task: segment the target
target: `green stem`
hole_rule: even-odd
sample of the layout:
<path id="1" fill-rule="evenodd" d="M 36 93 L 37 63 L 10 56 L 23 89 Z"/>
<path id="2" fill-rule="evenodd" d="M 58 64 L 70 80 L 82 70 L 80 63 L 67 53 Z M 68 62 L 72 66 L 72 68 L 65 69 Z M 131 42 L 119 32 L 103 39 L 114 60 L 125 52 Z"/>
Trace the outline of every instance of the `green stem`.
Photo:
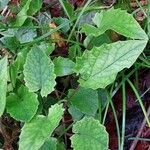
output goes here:
<path id="1" fill-rule="evenodd" d="M 123 150 L 124 148 L 125 133 L 125 127 L 126 113 L 126 95 L 125 86 L 125 82 L 123 82 L 122 87 L 122 102 L 123 100 L 122 107 L 123 105 L 122 110 L 122 133 L 121 142 L 121 146 L 120 150 Z"/>
<path id="2" fill-rule="evenodd" d="M 144 105 L 140 96 L 138 93 L 138 92 L 132 82 L 128 79 L 127 80 L 128 82 L 135 94 L 138 100 L 141 107 L 146 120 L 149 127 L 150 127 L 150 122 L 145 109 Z"/>
<path id="3" fill-rule="evenodd" d="M 120 130 L 117 116 L 113 103 L 110 95 L 108 94 L 110 93 L 107 93 L 107 97 L 110 103 L 113 113 L 116 125 L 117 132 L 118 138 L 118 149 L 120 150 L 120 140 L 121 142 L 120 137 Z"/>
<path id="4" fill-rule="evenodd" d="M 68 39 L 68 41 L 67 44 L 71 38 L 76 27 L 79 21 L 85 10 L 88 6 L 92 0 L 88 0 L 86 4 L 84 6 L 76 21 L 70 33 Z"/>
<path id="5" fill-rule="evenodd" d="M 150 39 L 150 0 L 148 0 L 148 7 L 147 20 L 147 26 L 148 36 Z"/>

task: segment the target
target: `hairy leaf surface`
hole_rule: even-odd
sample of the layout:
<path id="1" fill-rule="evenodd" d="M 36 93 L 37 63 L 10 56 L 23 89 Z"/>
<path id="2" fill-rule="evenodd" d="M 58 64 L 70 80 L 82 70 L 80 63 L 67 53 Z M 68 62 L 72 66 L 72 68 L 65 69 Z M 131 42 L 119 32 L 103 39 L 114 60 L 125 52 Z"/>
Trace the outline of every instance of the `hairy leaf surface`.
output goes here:
<path id="1" fill-rule="evenodd" d="M 125 68 L 130 68 L 142 52 L 148 42 L 141 40 L 129 40 L 127 41 L 121 41 L 110 44 L 103 44 L 103 45 L 99 47 L 95 47 L 90 51 L 85 51 L 83 55 L 82 56 L 77 58 L 77 62 L 75 67 L 75 71 L 81 75 L 79 81 L 82 87 L 91 88 L 93 89 L 104 88 L 115 80 L 116 76 L 118 72 Z"/>
<path id="2" fill-rule="evenodd" d="M 25 123 L 25 124 L 22 129 L 22 131 L 20 137 L 19 146 L 19 150 L 38 150 L 44 143 L 47 139 L 52 133 L 57 126 L 58 126 L 63 114 L 64 108 L 63 110 L 62 105 L 55 104 L 49 109 L 49 113 L 48 116 L 43 116 L 41 115 L 37 116 L 30 121 L 29 123 Z"/>
<path id="3" fill-rule="evenodd" d="M 56 83 L 55 80 L 56 76 L 54 73 L 54 65 L 52 62 L 43 50 L 42 51 L 39 47 L 35 46 L 36 47 L 33 47 L 29 53 L 28 53 L 25 65 L 24 66 L 24 78 L 26 83 L 25 83 L 27 87 L 28 87 L 31 92 L 35 92 L 41 89 L 41 94 L 42 96 L 46 96 L 54 90 L 54 87 Z"/>
<path id="4" fill-rule="evenodd" d="M 39 103 L 37 99 L 37 95 L 34 93 L 29 92 L 27 87 L 23 86 L 22 86 L 17 90 L 19 91 L 15 94 L 16 93 L 10 94 L 7 98 L 7 103 L 6 107 L 9 114 L 10 113 L 11 116 L 17 120 L 25 122 L 30 121 L 34 115 L 35 115 L 38 108 Z"/>
<path id="5" fill-rule="evenodd" d="M 71 60 L 67 58 L 59 57 L 55 59 L 54 58 L 54 62 L 53 60 L 55 67 L 55 74 L 58 76 L 63 76 L 68 75 L 73 73 L 73 69 L 75 65 L 75 63 Z"/>
<path id="6" fill-rule="evenodd" d="M 71 141 L 73 149 L 74 150 L 108 150 L 108 133 L 106 131 L 105 127 L 98 122 L 100 121 L 93 119 L 95 118 L 88 118 L 86 117 L 84 118 L 73 125 L 73 133 L 76 133 L 71 137 Z"/>

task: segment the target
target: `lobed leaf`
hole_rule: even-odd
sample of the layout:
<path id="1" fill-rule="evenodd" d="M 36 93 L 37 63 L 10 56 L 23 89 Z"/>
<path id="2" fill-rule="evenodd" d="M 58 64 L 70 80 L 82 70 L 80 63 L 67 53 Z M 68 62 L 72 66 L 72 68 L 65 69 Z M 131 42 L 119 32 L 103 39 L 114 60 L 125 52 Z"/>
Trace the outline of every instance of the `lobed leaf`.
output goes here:
<path id="1" fill-rule="evenodd" d="M 7 98 L 7 102 L 6 109 L 7 107 L 7 112 L 10 113 L 11 116 L 17 120 L 21 121 L 26 122 L 30 121 L 36 113 L 36 112 L 38 108 L 39 102 L 38 103 L 37 95 L 34 93 L 29 92 L 27 87 L 23 86 L 21 86 L 18 90 L 18 91 L 15 95 L 15 93 L 10 94 Z"/>
<path id="2" fill-rule="evenodd" d="M 21 136 L 20 134 L 19 146 L 19 150 L 38 150 L 42 146 L 49 136 L 51 136 L 52 133 L 55 129 L 58 126 L 63 114 L 64 110 L 62 107 L 62 105 L 55 104 L 49 109 L 49 113 L 48 116 L 43 116 L 41 115 L 37 116 L 30 121 L 29 123 L 25 123 L 25 124 L 22 129 Z"/>
<path id="3" fill-rule="evenodd" d="M 98 122 L 100 121 L 93 119 L 95 118 L 88 118 L 86 117 L 81 120 L 77 122 L 73 125 L 73 133 L 75 133 L 71 138 L 71 142 L 73 149 L 74 150 L 108 150 L 108 141 L 109 141 L 108 137 L 108 133 L 106 131 L 105 127 Z"/>

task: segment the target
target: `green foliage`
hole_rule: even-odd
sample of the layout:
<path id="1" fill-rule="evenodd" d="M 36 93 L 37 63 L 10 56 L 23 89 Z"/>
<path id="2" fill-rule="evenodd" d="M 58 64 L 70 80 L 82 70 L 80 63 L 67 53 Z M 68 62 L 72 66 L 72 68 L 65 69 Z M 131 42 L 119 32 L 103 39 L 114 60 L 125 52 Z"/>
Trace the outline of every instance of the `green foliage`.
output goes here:
<path id="1" fill-rule="evenodd" d="M 0 97 L 0 117 L 2 115 L 5 109 L 6 102 L 6 98 L 7 86 L 7 57 L 6 57 L 0 60 L 0 92 L 1 90 L 0 94 L 1 92 Z"/>
<path id="2" fill-rule="evenodd" d="M 62 118 L 63 113 L 64 109 L 63 110 L 62 105 L 55 104 L 49 109 L 49 113 L 48 116 L 46 116 L 40 115 L 33 118 L 29 123 L 25 123 L 25 124 L 22 129 L 22 131 L 20 137 L 19 146 L 19 150 L 36 150 L 40 148 L 44 143 L 47 139 L 52 133 L 59 124 L 59 123 Z"/>
<path id="3" fill-rule="evenodd" d="M 77 62 L 75 68 L 75 72 L 79 74 L 80 72 L 81 76 L 79 80 L 80 84 L 80 85 L 86 88 L 98 89 L 99 88 L 104 88 L 115 80 L 117 73 L 125 68 L 130 68 L 142 52 L 145 47 L 147 43 L 147 41 L 141 40 L 129 40 L 127 41 L 121 41 L 110 44 L 103 44 L 103 45 L 99 47 L 95 47 L 90 51 L 85 51 L 82 56 L 77 58 Z"/>
<path id="4" fill-rule="evenodd" d="M 0 0 L 0 9 L 2 9 L 6 7 L 9 1 L 10 0 Z"/>
<path id="5" fill-rule="evenodd" d="M 28 12 L 29 15 L 33 15 L 41 9 L 42 5 L 42 0 L 35 0 L 37 1 L 33 0 L 32 0 L 30 4 L 30 6 Z"/>
<path id="6" fill-rule="evenodd" d="M 82 31 L 86 33 L 87 35 L 91 35 L 98 36 L 102 34 L 106 31 L 109 30 L 113 30 L 118 33 L 127 37 L 134 39 L 147 39 L 147 36 L 145 32 L 144 31 L 133 17 L 133 16 L 129 14 L 124 10 L 111 8 L 112 9 L 106 10 L 108 11 L 103 10 L 99 13 L 97 13 L 93 19 L 94 24 L 98 27 L 96 27 L 87 24 L 83 26 Z"/>
<path id="7" fill-rule="evenodd" d="M 28 15 L 27 12 L 28 11 L 30 7 L 29 7 L 32 0 L 27 0 L 26 3 L 22 9 L 17 15 L 16 22 L 15 21 L 15 26 L 22 26 L 26 20 L 28 16 L 26 15 Z"/>
<path id="8" fill-rule="evenodd" d="M 11 117 L 19 123 L 18 129 L 21 129 L 18 145 L 20 150 L 64 150 L 68 148 L 66 144 L 67 142 L 68 130 L 72 129 L 74 135 L 70 137 L 73 150 L 109 150 L 108 146 L 109 138 L 105 128 L 101 123 L 105 124 L 106 116 L 109 106 L 110 101 L 116 122 L 118 137 L 118 150 L 124 137 L 120 133 L 114 106 L 108 95 L 116 92 L 122 85 L 128 77 L 121 79 L 126 73 L 126 67 L 131 75 L 132 66 L 137 66 L 142 63 L 141 67 L 150 66 L 144 50 L 148 42 L 148 38 L 145 32 L 140 26 L 133 16 L 129 14 L 124 10 L 111 8 L 106 10 L 101 10 L 93 5 L 92 0 L 88 0 L 86 4 L 81 8 L 74 9 L 68 0 L 58 0 L 64 13 L 65 17 L 52 17 L 49 10 L 54 7 L 53 3 L 46 5 L 46 1 L 38 0 L 22 0 L 19 6 L 16 6 L 17 10 L 16 18 L 12 18 L 4 24 L 3 18 L 0 18 L 3 22 L 0 23 L 3 28 L 0 31 L 0 89 L 0 117 L 4 118 L 8 117 L 11 121 Z M 11 3 L 0 1 L 0 9 L 5 7 L 8 4 L 11 8 Z M 119 40 L 113 40 L 113 33 L 118 36 Z M 4 130 L 8 126 L 4 123 Z M 58 44 L 63 41 L 65 44 Z M 97 8 L 100 12 L 96 13 Z M 139 57 L 140 55 L 140 60 L 136 61 Z M 114 83 L 117 78 L 117 84 Z M 111 87 L 107 85 L 113 84 Z M 14 143 L 13 139 L 10 143 Z M 42 12 L 38 13 L 39 9 Z M 54 28 L 49 26 L 54 25 Z M 144 104 L 141 108 L 144 109 Z M 3 123 L 0 119 L 0 124 Z"/>
<path id="9" fill-rule="evenodd" d="M 35 29 L 32 29 L 28 27 L 26 28 L 21 28 L 17 30 L 17 32 L 16 37 L 20 43 L 23 43 L 32 42 L 33 40 L 37 35 L 37 34 Z"/>
<path id="10" fill-rule="evenodd" d="M 29 0 L 21 2 L 23 3 L 23 7 L 19 13 L 17 15 L 16 21 L 14 25 L 17 26 L 22 26 L 28 17 L 29 16 L 33 15 L 34 14 L 38 11 L 39 11 L 42 5 L 42 1 L 40 0 L 35 0 L 37 1 L 33 0 Z"/>
<path id="11" fill-rule="evenodd" d="M 74 15 L 73 7 L 72 6 L 69 2 L 68 0 L 59 0 L 59 1 L 63 8 L 65 12 L 69 19 L 73 19 Z"/>
<path id="12" fill-rule="evenodd" d="M 75 90 L 69 90 L 69 92 L 68 96 L 70 100 L 71 105 L 72 105 L 83 113 L 87 115 L 92 115 L 94 116 L 98 108 L 98 95 L 97 91 L 90 89 L 80 88 L 76 93 Z"/>
<path id="13" fill-rule="evenodd" d="M 86 117 L 80 121 L 76 122 L 73 127 L 73 131 L 74 135 L 71 137 L 72 145 L 73 149 L 76 150 L 107 150 L 108 148 L 108 133 L 106 131 L 104 126 L 100 124 L 98 120 L 96 120 L 93 118 L 88 118 Z"/>
<path id="14" fill-rule="evenodd" d="M 24 66 L 24 73 L 26 85 L 29 89 L 31 92 L 35 92 L 39 90 L 41 90 L 41 94 L 42 96 L 46 96 L 54 90 L 55 83 L 55 79 L 56 75 L 54 73 L 54 65 L 50 59 L 48 57 L 43 50 L 41 50 L 38 46 L 34 46 L 28 54 L 27 57 L 26 62 Z"/>
<path id="15" fill-rule="evenodd" d="M 31 120 L 34 115 L 35 115 L 38 108 L 39 103 L 37 99 L 37 95 L 35 93 L 31 93 L 29 92 L 27 87 L 23 86 L 22 86 L 18 89 L 17 93 L 11 93 L 7 98 L 7 104 L 6 109 L 7 107 L 7 112 L 10 113 L 11 116 L 17 120 L 24 122 L 27 122 Z"/>
<path id="16" fill-rule="evenodd" d="M 47 139 L 40 149 L 41 150 L 57 150 L 57 139 L 50 137 L 52 138 Z"/>
<path id="17" fill-rule="evenodd" d="M 55 66 L 55 74 L 58 76 L 64 76 L 69 75 L 73 73 L 73 69 L 75 65 L 75 63 L 69 59 L 68 58 L 58 57 L 59 58 L 55 58 L 53 62 Z"/>

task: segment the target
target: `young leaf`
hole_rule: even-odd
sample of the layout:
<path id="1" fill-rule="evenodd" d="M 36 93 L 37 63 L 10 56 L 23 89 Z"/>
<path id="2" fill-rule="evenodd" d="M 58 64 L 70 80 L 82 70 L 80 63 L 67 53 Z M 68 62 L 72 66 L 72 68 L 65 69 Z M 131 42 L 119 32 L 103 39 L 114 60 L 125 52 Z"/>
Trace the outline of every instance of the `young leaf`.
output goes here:
<path id="1" fill-rule="evenodd" d="M 70 90 L 69 93 L 68 97 L 72 97 L 70 98 L 69 98 L 71 105 L 72 105 L 78 109 L 83 113 L 87 115 L 95 115 L 96 112 L 98 108 L 98 95 L 97 91 L 95 91 L 91 89 L 80 88 L 74 95 L 73 92 L 74 94 L 74 90 Z"/>
<path id="2" fill-rule="evenodd" d="M 0 60 L 0 117 L 2 115 L 5 109 L 6 102 L 6 98 L 7 86 L 7 57 L 4 57 L 4 58 Z"/>
<path id="3" fill-rule="evenodd" d="M 98 120 L 96 120 L 93 118 L 88 118 L 86 117 L 79 121 L 73 125 L 73 131 L 75 134 L 71 137 L 71 141 L 73 149 L 76 150 L 108 150 L 108 133 L 106 131 L 104 126 L 100 124 Z"/>
<path id="4" fill-rule="evenodd" d="M 82 87 L 96 89 L 100 88 L 104 88 L 115 80 L 116 76 L 118 72 L 125 68 L 130 68 L 142 52 L 145 47 L 147 43 L 147 41 L 139 40 L 129 40 L 127 41 L 121 41 L 110 44 L 103 44 L 103 45 L 99 47 L 95 47 L 90 51 L 85 51 L 82 57 L 78 57 L 75 69 L 76 72 L 81 74 L 79 81 Z"/>
<path id="5" fill-rule="evenodd" d="M 130 38 L 135 39 L 143 39 L 147 40 L 148 38 L 146 34 L 143 29 L 142 29 L 138 23 L 131 14 L 128 14 L 125 10 L 110 8 L 112 9 L 106 10 L 102 10 L 101 13 L 97 13 L 94 18 L 93 21 L 97 27 L 97 28 L 91 25 L 86 24 L 86 25 L 83 26 L 82 31 L 86 33 L 87 35 L 91 35 L 98 36 L 102 34 L 106 31 L 110 29 L 115 31 L 118 33 Z"/>
<path id="6" fill-rule="evenodd" d="M 7 102 L 6 107 L 8 114 L 9 112 L 11 116 L 17 120 L 24 122 L 27 122 L 31 120 L 36 113 L 36 112 L 38 108 L 39 103 L 37 99 L 37 95 L 34 93 L 29 92 L 27 87 L 23 86 L 21 86 L 18 90 L 17 94 L 10 94 L 7 98 Z"/>
<path id="7" fill-rule="evenodd" d="M 49 109 L 49 113 L 47 117 L 41 115 L 37 116 L 30 121 L 29 123 L 25 123 L 25 124 L 22 129 L 22 131 L 20 137 L 19 146 L 19 150 L 38 150 L 44 143 L 47 139 L 52 133 L 57 126 L 58 126 L 63 114 L 64 108 L 63 110 L 62 105 L 55 104 Z"/>
<path id="8" fill-rule="evenodd" d="M 15 26 L 22 26 L 27 18 L 27 12 L 29 9 L 30 4 L 32 0 L 27 0 L 26 4 L 24 6 L 21 11 L 17 14 L 16 23 L 15 21 Z"/>
<path id="9" fill-rule="evenodd" d="M 55 74 L 58 76 L 63 76 L 68 75 L 73 73 L 73 69 L 75 65 L 75 63 L 69 59 L 68 58 L 58 57 L 59 58 L 55 58 L 53 62 L 55 66 Z"/>
<path id="10" fill-rule="evenodd" d="M 26 62 L 24 66 L 24 78 L 26 83 L 25 83 L 27 87 L 28 87 L 31 92 L 35 92 L 41 89 L 41 93 L 42 97 L 45 96 L 46 96 L 54 90 L 54 87 L 56 83 L 55 80 L 56 75 L 54 73 L 54 65 L 49 58 L 45 53 L 45 52 L 38 47 L 39 46 L 34 46 L 28 54 L 27 57 Z"/>
<path id="11" fill-rule="evenodd" d="M 45 142 L 39 150 L 57 150 L 57 139 L 56 139 L 52 137 L 50 137 L 50 138 L 45 141 Z"/>

